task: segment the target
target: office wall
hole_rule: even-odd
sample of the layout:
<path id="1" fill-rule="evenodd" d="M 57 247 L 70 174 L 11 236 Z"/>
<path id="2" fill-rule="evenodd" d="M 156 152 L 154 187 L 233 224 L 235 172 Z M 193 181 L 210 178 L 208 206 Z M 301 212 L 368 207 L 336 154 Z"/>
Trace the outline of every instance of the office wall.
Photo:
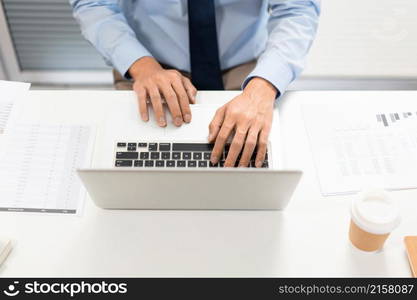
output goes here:
<path id="1" fill-rule="evenodd" d="M 304 72 L 304 76 L 318 78 L 323 77 L 350 78 L 411 79 L 417 79 L 417 19 L 415 15 L 417 8 L 417 0 L 322 0 L 322 14 L 318 34 L 310 53 L 307 67 Z"/>
<path id="2" fill-rule="evenodd" d="M 414 12 L 417 11 L 417 0 L 322 0 L 322 14 L 320 19 L 319 30 L 308 57 L 306 67 L 300 79 L 293 83 L 289 88 L 297 90 L 307 89 L 314 90 L 335 90 L 339 89 L 378 90 L 402 89 L 413 90 L 417 89 L 417 61 L 416 57 L 417 49 L 417 19 Z"/>

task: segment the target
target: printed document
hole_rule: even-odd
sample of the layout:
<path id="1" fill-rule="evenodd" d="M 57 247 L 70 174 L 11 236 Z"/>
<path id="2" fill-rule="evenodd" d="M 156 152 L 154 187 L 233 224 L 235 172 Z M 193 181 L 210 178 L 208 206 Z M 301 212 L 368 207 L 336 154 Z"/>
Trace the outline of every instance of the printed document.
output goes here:
<path id="1" fill-rule="evenodd" d="M 78 177 L 75 172 L 77 168 L 88 167 L 90 163 L 94 135 L 92 127 L 86 126 L 43 125 L 37 124 L 25 124 L 17 123 L 7 132 L 4 153 L 0 161 L 0 211 L 27 212 L 76 214 L 82 206 L 85 196 L 85 192 Z"/>
<path id="2" fill-rule="evenodd" d="M 10 119 L 13 107 L 15 102 L 21 99 L 22 96 L 28 91 L 30 87 L 29 83 L 5 81 L 0 80 L 0 136 L 5 132 L 7 124 Z"/>
<path id="3" fill-rule="evenodd" d="M 395 190 L 417 188 L 417 103 L 395 99 L 395 101 L 379 101 L 367 103 L 356 101 L 325 103 L 317 105 L 306 103 L 302 104 L 302 112 L 322 193 L 326 195 L 340 194 L 357 192 L 366 187 L 377 187 Z"/>

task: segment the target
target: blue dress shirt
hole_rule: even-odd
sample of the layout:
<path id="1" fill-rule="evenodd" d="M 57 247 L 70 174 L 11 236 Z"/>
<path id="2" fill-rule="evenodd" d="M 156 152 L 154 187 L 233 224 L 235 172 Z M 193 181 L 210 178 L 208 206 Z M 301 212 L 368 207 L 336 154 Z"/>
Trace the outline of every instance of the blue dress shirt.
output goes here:
<path id="1" fill-rule="evenodd" d="M 243 87 L 253 77 L 260 77 L 269 81 L 283 94 L 287 87 L 300 73 L 304 66 L 306 56 L 316 33 L 320 11 L 320 0 L 214 0 L 216 7 L 216 20 L 219 45 L 219 55 L 222 71 L 257 58 L 256 67 L 242 84 Z M 121 74 L 126 74 L 130 66 L 137 60 L 145 56 L 152 56 L 160 62 L 171 66 L 179 70 L 190 72 L 187 0 L 70 0 L 76 18 L 81 26 L 82 32 L 86 39 L 92 43 L 108 63 L 112 64 Z"/>

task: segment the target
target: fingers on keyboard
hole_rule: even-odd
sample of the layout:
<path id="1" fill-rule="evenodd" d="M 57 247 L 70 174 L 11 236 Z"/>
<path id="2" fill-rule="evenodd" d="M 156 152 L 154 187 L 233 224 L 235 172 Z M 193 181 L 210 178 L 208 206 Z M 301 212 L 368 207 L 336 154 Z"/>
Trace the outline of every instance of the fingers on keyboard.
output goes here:
<path id="1" fill-rule="evenodd" d="M 152 142 L 116 142 L 115 167 L 157 168 L 216 168 L 223 167 L 228 154 L 230 146 L 226 145 L 218 163 L 214 164 L 210 163 L 211 152 L 213 149 L 214 144 L 194 143 L 170 143 L 166 142 L 162 143 Z M 257 153 L 256 148 L 250 160 L 248 166 L 254 168 Z M 262 168 L 269 168 L 268 155 L 266 153 L 265 160 L 262 165 Z M 239 154 L 236 160 L 235 168 L 237 167 L 241 158 L 241 154 Z"/>

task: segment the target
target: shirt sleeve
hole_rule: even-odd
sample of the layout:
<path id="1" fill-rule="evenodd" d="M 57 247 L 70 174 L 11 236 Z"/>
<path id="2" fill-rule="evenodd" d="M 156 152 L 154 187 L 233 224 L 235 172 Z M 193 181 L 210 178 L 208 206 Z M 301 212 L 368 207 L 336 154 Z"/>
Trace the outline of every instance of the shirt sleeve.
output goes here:
<path id="1" fill-rule="evenodd" d="M 290 83 L 298 77 L 304 67 L 306 56 L 314 39 L 317 30 L 320 11 L 320 0 L 269 0 L 270 18 L 268 24 L 269 36 L 265 50 L 258 59 L 256 67 L 247 77 L 242 86 L 243 89 L 251 79 L 255 77 L 260 77 L 268 81 L 276 87 L 278 91 L 278 96 L 283 94 Z"/>
<path id="2" fill-rule="evenodd" d="M 69 0 L 73 10 L 73 14 L 80 25 L 83 36 L 96 48 L 106 61 L 115 67 L 124 77 L 129 77 L 127 71 L 134 62 L 144 56 L 151 56 L 150 52 L 139 42 L 134 32 L 129 25 L 122 12 L 117 0 L 103 0 L 99 1 L 81 0 Z"/>

